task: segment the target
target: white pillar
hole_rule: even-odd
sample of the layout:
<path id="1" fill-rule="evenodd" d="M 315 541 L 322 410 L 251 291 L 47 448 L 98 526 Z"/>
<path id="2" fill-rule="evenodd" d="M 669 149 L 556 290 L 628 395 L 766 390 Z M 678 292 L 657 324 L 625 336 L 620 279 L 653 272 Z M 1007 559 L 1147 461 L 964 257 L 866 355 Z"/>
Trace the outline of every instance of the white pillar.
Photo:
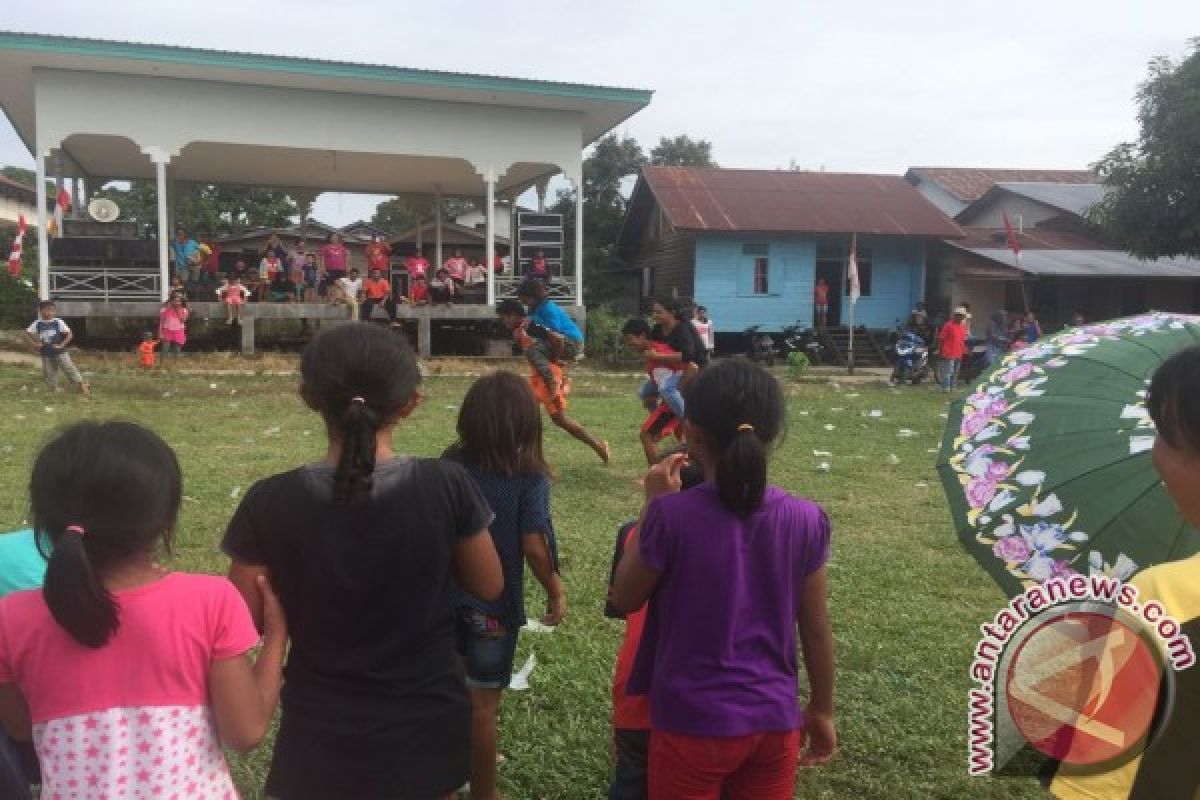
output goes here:
<path id="1" fill-rule="evenodd" d="M 79 176 L 72 179 L 72 191 L 74 211 L 73 217 L 80 219 L 84 217 L 84 193 L 82 189 L 82 180 Z"/>
<path id="2" fill-rule="evenodd" d="M 487 278 L 487 304 L 494 307 L 496 300 L 494 263 L 495 255 L 495 192 L 496 176 L 494 170 L 489 170 L 485 176 L 486 196 L 486 210 L 485 214 L 486 226 L 485 272 Z"/>
<path id="3" fill-rule="evenodd" d="M 584 306 L 583 261 L 584 200 L 582 189 L 582 179 L 576 182 L 576 201 L 574 235 L 574 252 L 576 291 L 576 306 L 580 307 Z"/>
<path id="4" fill-rule="evenodd" d="M 537 211 L 544 214 L 549 180 L 547 179 L 538 180 L 535 186 L 537 201 Z"/>
<path id="5" fill-rule="evenodd" d="M 435 273 L 436 267 L 441 265 L 443 261 L 443 200 L 440 185 L 435 187 Z"/>
<path id="6" fill-rule="evenodd" d="M 168 191 L 167 168 L 169 157 L 164 151 L 156 147 L 150 147 L 143 150 L 155 164 L 156 172 L 158 241 L 160 276 L 160 293 L 162 301 L 166 302 L 170 283 L 169 243 L 171 234 L 170 221 L 168 217 Z"/>
<path id="7" fill-rule="evenodd" d="M 39 270 L 38 287 L 39 299 L 44 300 L 50 299 L 49 286 L 49 239 L 47 227 L 48 223 L 45 165 L 45 155 L 40 147 L 35 155 L 35 180 L 36 186 L 38 254 Z"/>

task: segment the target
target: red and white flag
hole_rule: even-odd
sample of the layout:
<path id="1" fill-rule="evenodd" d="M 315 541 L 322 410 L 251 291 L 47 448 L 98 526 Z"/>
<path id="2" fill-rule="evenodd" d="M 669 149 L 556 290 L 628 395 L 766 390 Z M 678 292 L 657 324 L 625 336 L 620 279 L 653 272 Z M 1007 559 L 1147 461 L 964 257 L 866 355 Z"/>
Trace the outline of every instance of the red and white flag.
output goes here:
<path id="1" fill-rule="evenodd" d="M 852 304 L 855 304 L 861 295 L 861 291 L 857 259 L 857 250 L 856 233 L 852 235 L 852 241 L 847 264 L 847 279 L 848 293 Z"/>
<path id="2" fill-rule="evenodd" d="M 1006 212 L 1003 212 L 1003 219 L 1005 227 L 1007 244 L 1014 254 L 1015 264 L 1019 269 L 1020 261 L 1020 246 L 1017 235 Z"/>
<path id="3" fill-rule="evenodd" d="M 63 221 L 66 211 L 71 208 L 71 197 L 65 188 L 58 191 L 53 217 L 47 226 L 49 235 L 55 237 L 59 237 L 63 235 Z"/>
<path id="4" fill-rule="evenodd" d="M 15 279 L 20 277 L 22 270 L 22 254 L 23 238 L 27 227 L 27 223 L 24 215 L 19 215 L 17 231 L 13 240 L 8 262 L 8 271 L 11 277 Z"/>

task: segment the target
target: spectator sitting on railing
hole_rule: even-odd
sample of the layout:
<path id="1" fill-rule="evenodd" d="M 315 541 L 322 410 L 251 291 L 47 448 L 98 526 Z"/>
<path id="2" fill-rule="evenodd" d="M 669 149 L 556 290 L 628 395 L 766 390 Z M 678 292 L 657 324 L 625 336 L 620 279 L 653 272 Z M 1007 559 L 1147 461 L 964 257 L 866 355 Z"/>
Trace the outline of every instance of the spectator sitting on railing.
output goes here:
<path id="1" fill-rule="evenodd" d="M 487 280 L 487 271 L 481 260 L 480 262 L 472 258 L 466 270 L 465 279 L 465 285 L 468 287 L 477 287 L 486 284 Z"/>
<path id="2" fill-rule="evenodd" d="M 292 303 L 296 302 L 297 288 L 296 284 L 285 271 L 279 271 L 274 276 L 269 285 L 270 301 L 280 303 Z"/>
<path id="3" fill-rule="evenodd" d="M 540 280 L 546 282 L 550 281 L 551 277 L 547 260 L 543 250 L 537 250 L 534 257 L 531 262 L 529 271 L 526 278 Z"/>
<path id="4" fill-rule="evenodd" d="M 434 280 L 429 285 L 431 303 L 436 304 L 444 304 L 448 306 L 453 303 L 456 292 L 456 285 L 449 272 L 444 266 L 437 270 Z"/>

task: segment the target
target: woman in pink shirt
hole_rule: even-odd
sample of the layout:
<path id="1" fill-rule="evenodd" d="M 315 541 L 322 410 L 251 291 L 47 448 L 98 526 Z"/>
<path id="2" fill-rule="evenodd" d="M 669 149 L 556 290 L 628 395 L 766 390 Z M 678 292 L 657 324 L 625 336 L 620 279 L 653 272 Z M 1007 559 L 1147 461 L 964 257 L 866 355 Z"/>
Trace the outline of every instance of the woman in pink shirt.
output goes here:
<path id="1" fill-rule="evenodd" d="M 467 262 L 460 250 L 455 250 L 453 256 L 445 261 L 444 267 L 448 273 L 450 278 L 460 285 L 464 283 L 466 276 Z"/>
<path id="2" fill-rule="evenodd" d="M 265 609 L 263 649 L 253 665 L 247 655 L 260 641 L 245 601 L 224 577 L 169 572 L 158 564 L 160 547 L 169 546 L 182 498 L 182 475 L 174 452 L 154 433 L 134 423 L 83 421 L 62 431 L 39 452 L 29 482 L 34 530 L 49 554 L 43 590 L 19 591 L 0 599 L 0 722 L 13 737 L 34 742 L 42 772 L 42 797 L 94 800 L 123 797 L 237 798 L 221 745 L 246 753 L 267 734 L 278 700 L 287 635 L 282 610 L 265 577 L 256 583 Z"/>
<path id="3" fill-rule="evenodd" d="M 343 242 L 341 235 L 337 233 L 333 233 L 328 244 L 324 245 L 320 250 L 322 267 L 329 277 L 330 284 L 345 276 L 349 253 Z"/>
<path id="4" fill-rule="evenodd" d="M 172 293 L 169 300 L 160 311 L 159 339 L 163 344 L 164 357 L 168 355 L 179 356 L 186 341 L 186 333 L 185 324 L 190 314 L 189 310 L 184 304 L 183 296 L 178 293 Z"/>

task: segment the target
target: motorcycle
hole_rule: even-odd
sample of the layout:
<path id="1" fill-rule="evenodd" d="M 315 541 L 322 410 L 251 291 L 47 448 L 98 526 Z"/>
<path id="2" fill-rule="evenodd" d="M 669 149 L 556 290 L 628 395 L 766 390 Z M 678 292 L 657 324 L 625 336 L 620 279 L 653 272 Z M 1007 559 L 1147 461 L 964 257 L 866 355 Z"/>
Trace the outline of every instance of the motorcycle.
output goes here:
<path id="1" fill-rule="evenodd" d="M 803 326 L 799 323 L 795 323 L 784 328 L 782 332 L 785 352 L 789 354 L 793 352 L 805 353 L 811 366 L 818 366 L 822 364 L 821 352 L 822 348 L 815 331 L 811 328 Z"/>
<path id="2" fill-rule="evenodd" d="M 752 361 L 764 363 L 768 366 L 774 366 L 777 353 L 773 337 L 769 334 L 761 331 L 761 325 L 754 325 L 744 329 L 743 336 L 746 341 L 746 354 Z"/>
<path id="3" fill-rule="evenodd" d="M 920 385 L 930 374 L 929 351 L 924 339 L 913 331 L 904 331 L 899 335 L 893 347 L 896 357 L 896 361 L 891 378 L 892 384 L 899 384 L 909 382 L 913 385 Z"/>

